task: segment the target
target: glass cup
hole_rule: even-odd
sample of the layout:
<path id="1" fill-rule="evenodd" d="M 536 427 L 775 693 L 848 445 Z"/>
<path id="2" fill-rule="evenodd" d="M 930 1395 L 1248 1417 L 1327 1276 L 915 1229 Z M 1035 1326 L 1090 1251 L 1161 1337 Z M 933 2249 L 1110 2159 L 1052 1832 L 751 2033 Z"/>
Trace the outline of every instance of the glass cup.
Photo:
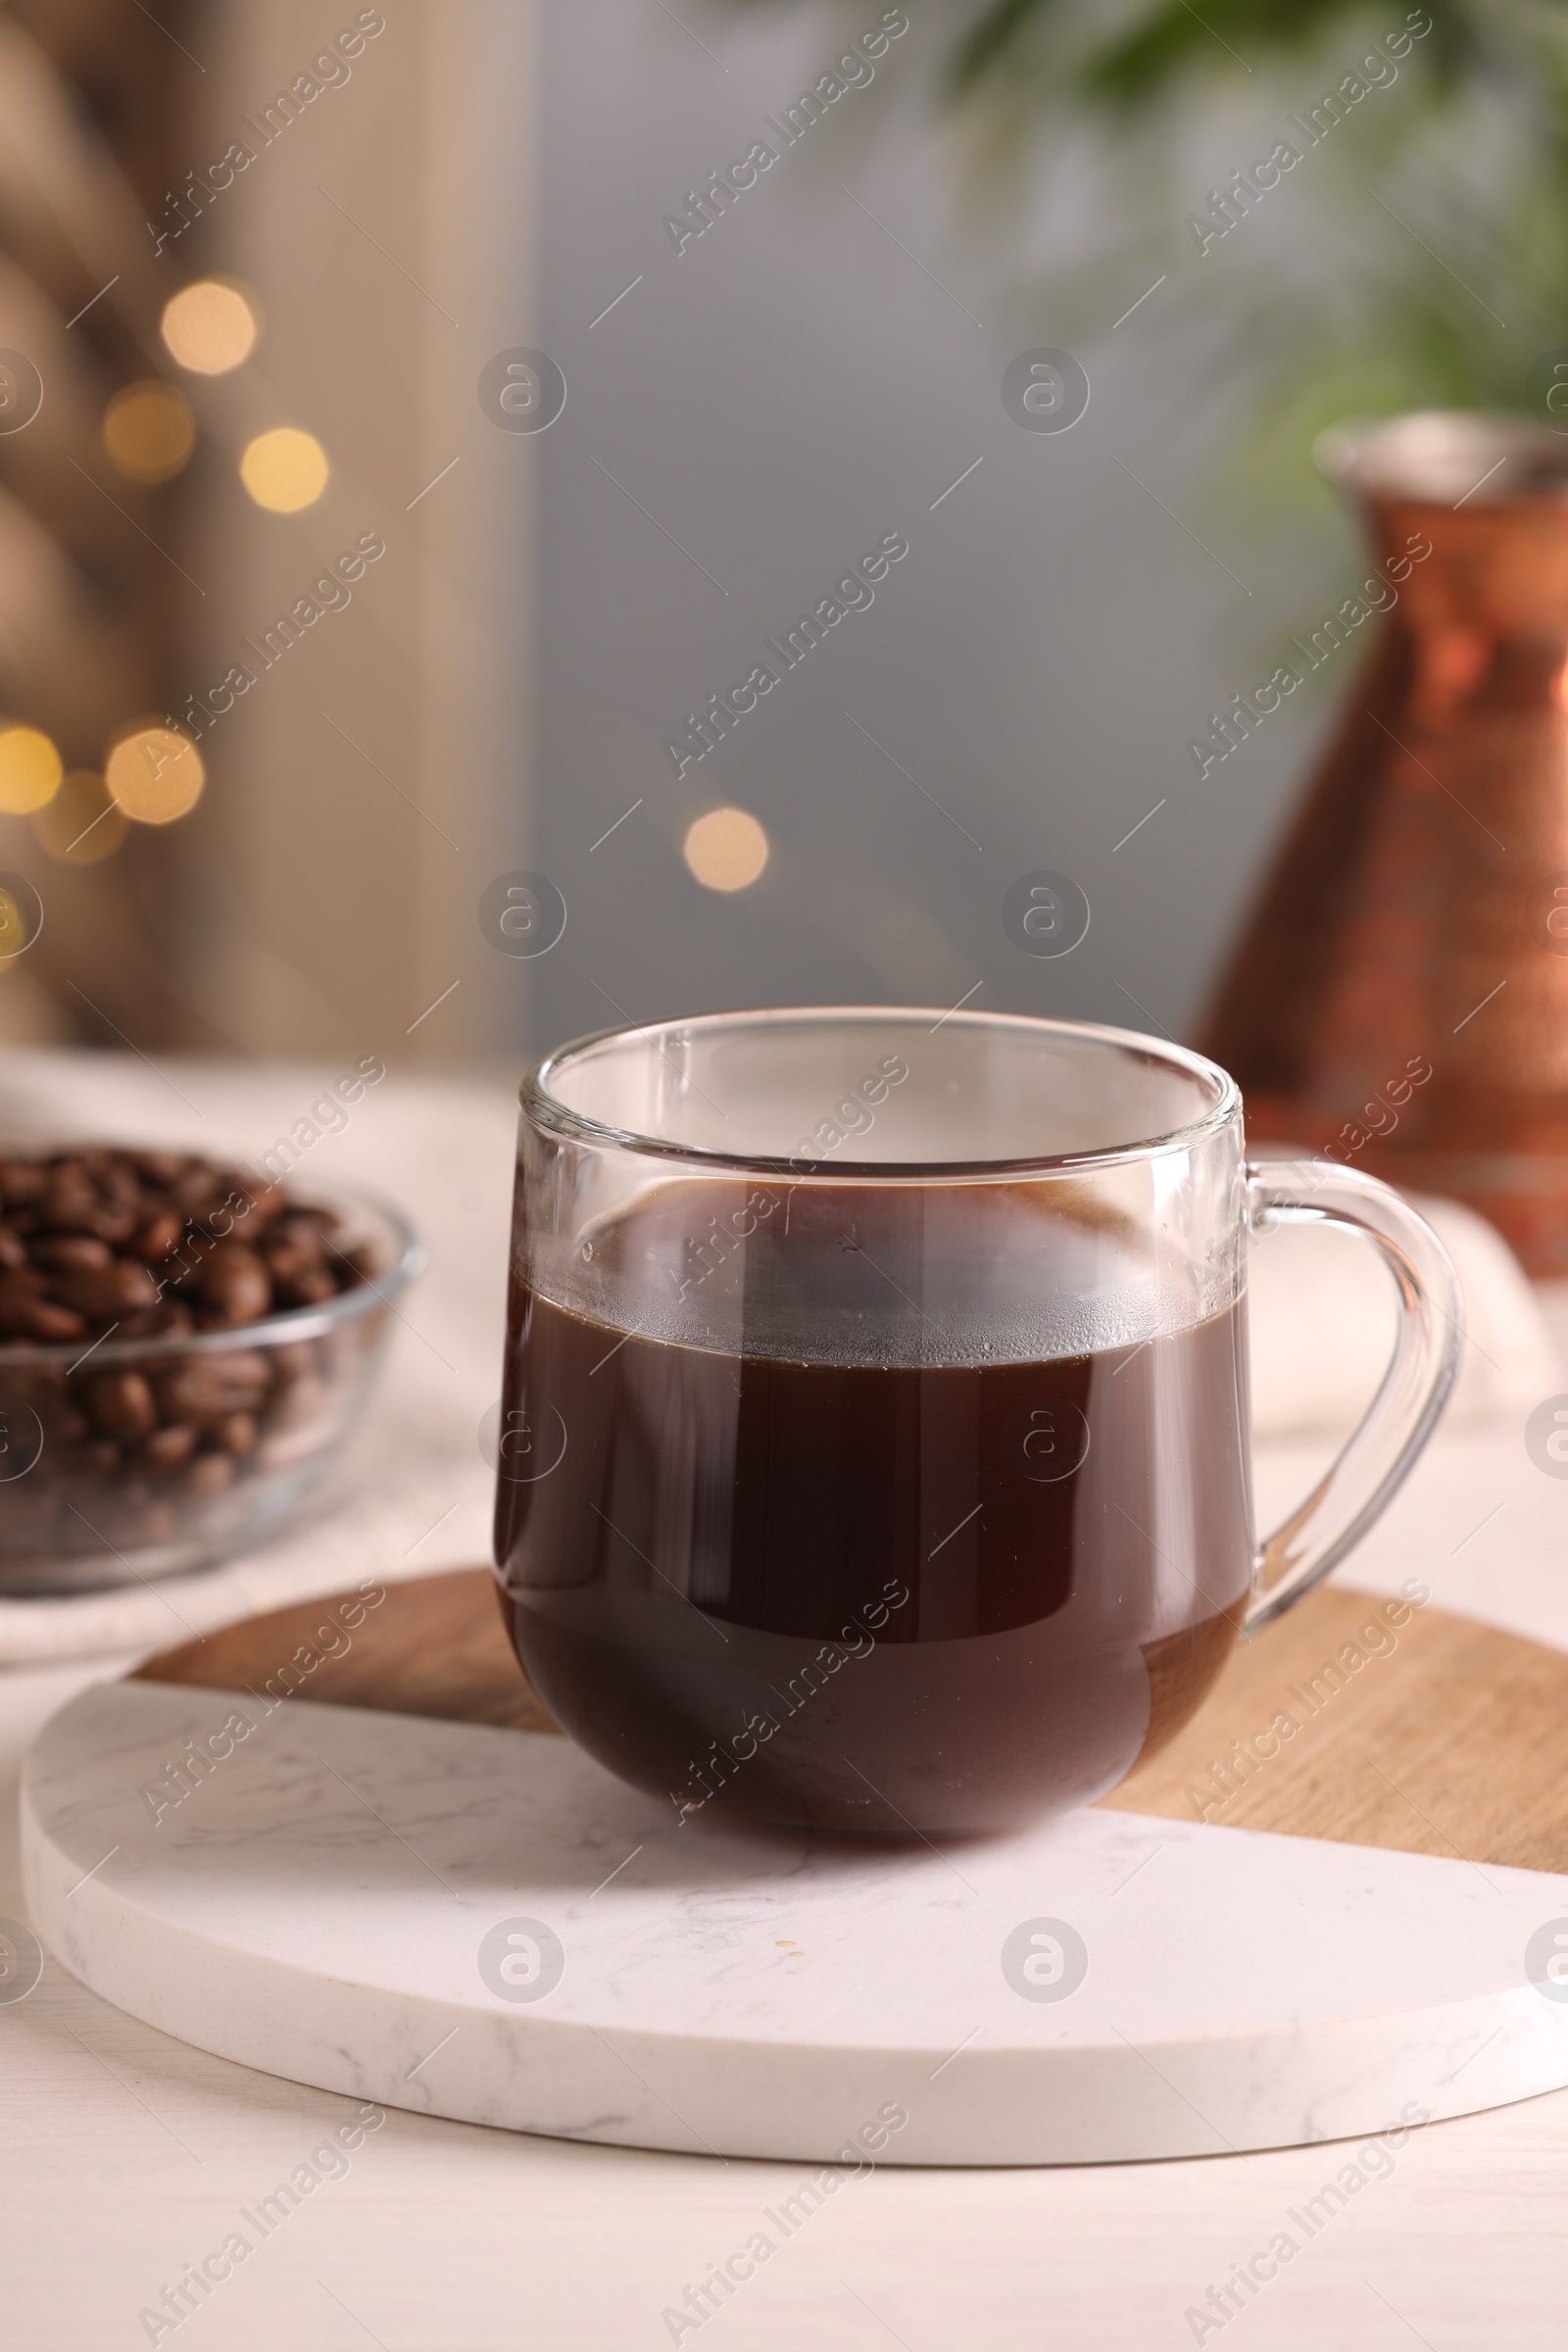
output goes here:
<path id="1" fill-rule="evenodd" d="M 1236 1084 L 1198 1054 L 1126 1031 L 1028 1016 L 833 1007 L 725 1013 L 590 1036 L 545 1057 L 522 1084 L 495 1552 L 508 1623 L 523 1669 L 566 1732 L 621 1778 L 669 1799 L 677 1816 L 896 1835 L 1001 1831 L 1102 1796 L 1192 1716 L 1241 1632 L 1262 1626 L 1331 1571 L 1380 1513 L 1429 1436 L 1455 1373 L 1462 1307 L 1449 1260 L 1429 1227 L 1384 1184 L 1326 1160 L 1248 1165 Z M 1283 1219 L 1342 1226 L 1369 1239 L 1395 1275 L 1400 1312 L 1394 1360 L 1362 1423 L 1313 1494 L 1261 1544 L 1251 1522 L 1245 1312 L 1248 1241 Z"/>

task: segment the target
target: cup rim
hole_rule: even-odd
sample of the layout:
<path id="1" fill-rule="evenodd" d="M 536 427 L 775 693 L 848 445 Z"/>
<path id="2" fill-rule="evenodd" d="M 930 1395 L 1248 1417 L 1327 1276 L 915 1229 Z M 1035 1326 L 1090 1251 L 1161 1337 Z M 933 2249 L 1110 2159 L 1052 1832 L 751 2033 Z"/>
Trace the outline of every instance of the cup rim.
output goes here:
<path id="1" fill-rule="evenodd" d="M 400 1207 L 370 1188 L 328 1180 L 299 1186 L 298 1204 L 366 1208 L 385 1221 L 394 1239 L 395 1255 L 389 1268 L 315 1306 L 280 1309 L 251 1323 L 219 1330 L 103 1340 L 84 1348 L 81 1341 L 30 1342 L 0 1338 L 0 1388 L 10 1371 L 71 1368 L 90 1358 L 94 1370 L 112 1366 L 316 1339 L 390 1302 L 424 1270 L 428 1257 L 427 1246 Z"/>
<path id="2" fill-rule="evenodd" d="M 528 1069 L 518 1087 L 522 1114 L 550 1135 L 669 1161 L 809 1181 L 945 1181 L 1090 1170 L 1153 1156 L 1162 1151 L 1191 1148 L 1241 1115 L 1241 1091 L 1229 1073 L 1204 1055 L 1171 1041 L 1105 1024 L 1042 1015 L 889 1004 L 831 1004 L 746 1007 L 640 1023 L 616 1024 L 583 1035 L 552 1049 Z M 1174 1068 L 1211 1088 L 1214 1100 L 1198 1117 L 1159 1134 L 1083 1152 L 972 1160 L 862 1161 L 832 1155 L 813 1159 L 735 1152 L 640 1134 L 576 1112 L 548 1090 L 562 1067 L 611 1040 L 630 1041 L 671 1033 L 787 1022 L 827 1025 L 857 1019 L 916 1026 L 1047 1032 L 1135 1053 Z"/>

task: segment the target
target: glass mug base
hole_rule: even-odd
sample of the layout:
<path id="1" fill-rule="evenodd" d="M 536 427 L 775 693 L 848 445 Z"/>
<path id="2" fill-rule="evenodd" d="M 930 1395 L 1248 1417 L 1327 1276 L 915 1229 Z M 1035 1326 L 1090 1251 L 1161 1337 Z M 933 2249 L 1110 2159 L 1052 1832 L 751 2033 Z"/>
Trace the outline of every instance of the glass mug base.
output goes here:
<path id="1" fill-rule="evenodd" d="M 1082 1657 L 1052 1658 L 1041 1628 L 1020 1628 L 991 1639 L 869 1646 L 862 1632 L 831 1644 L 733 1630 L 730 1656 L 716 1674 L 705 1653 L 653 1646 L 669 1628 L 653 1624 L 648 1642 L 610 1641 L 550 1611 L 512 1601 L 504 1607 L 510 1633 L 532 1685 L 586 1751 L 621 1779 L 670 1803 L 678 1820 L 901 1838 L 1009 1833 L 1106 1793 L 1186 1724 L 1216 1678 L 1240 1631 L 1240 1616 L 1213 1616 L 1154 1642 Z"/>
<path id="2" fill-rule="evenodd" d="M 564 1729 L 612 1771 L 669 1801 L 678 1819 L 901 1837 L 1006 1832 L 1103 1795 L 1191 1718 L 1245 1624 L 1272 1613 L 1353 1541 L 1430 1428 L 1457 1348 L 1407 1306 L 1408 1342 L 1368 1423 L 1304 1511 L 1260 1551 L 1251 1533 L 1245 1337 L 1245 1240 L 1273 1213 L 1359 1223 L 1427 1303 L 1446 1274 L 1440 1247 L 1385 1188 L 1325 1168 L 1309 1206 L 1281 1188 L 1301 1170 L 1246 1172 L 1235 1088 L 1197 1055 L 1123 1033 L 1010 1016 L 957 1016 L 937 1035 L 919 1012 L 734 1014 L 588 1041 L 547 1060 L 525 1086 L 495 1528 L 504 1613 L 524 1670 Z M 811 1126 L 801 1106 L 837 1096 L 836 1116 Z"/>

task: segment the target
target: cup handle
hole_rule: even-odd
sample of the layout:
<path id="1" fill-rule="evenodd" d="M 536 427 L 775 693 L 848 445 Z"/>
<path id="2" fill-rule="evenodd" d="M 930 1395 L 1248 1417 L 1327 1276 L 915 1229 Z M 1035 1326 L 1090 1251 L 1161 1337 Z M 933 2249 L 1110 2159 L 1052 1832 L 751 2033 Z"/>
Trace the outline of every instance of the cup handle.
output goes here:
<path id="1" fill-rule="evenodd" d="M 1247 1164 L 1247 1214 L 1250 1237 L 1265 1236 L 1282 1222 L 1336 1226 L 1364 1236 L 1382 1255 L 1397 1286 L 1399 1313 L 1394 1355 L 1366 1414 L 1325 1476 L 1295 1512 L 1262 1542 L 1254 1556 L 1253 1594 L 1243 1625 L 1250 1635 L 1282 1613 L 1322 1579 L 1353 1548 L 1391 1500 L 1432 1433 L 1452 1386 L 1463 1337 L 1463 1298 L 1448 1253 L 1429 1225 L 1389 1186 L 1363 1173 L 1322 1159 Z"/>

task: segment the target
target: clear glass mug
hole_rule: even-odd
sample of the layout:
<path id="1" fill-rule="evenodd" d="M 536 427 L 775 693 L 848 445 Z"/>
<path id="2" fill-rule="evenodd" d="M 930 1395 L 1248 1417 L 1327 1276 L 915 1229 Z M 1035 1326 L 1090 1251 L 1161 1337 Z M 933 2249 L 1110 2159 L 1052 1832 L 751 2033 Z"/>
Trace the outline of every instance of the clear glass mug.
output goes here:
<path id="1" fill-rule="evenodd" d="M 1455 1373 L 1462 1307 L 1449 1260 L 1429 1227 L 1385 1185 L 1328 1161 L 1247 1164 L 1237 1086 L 1199 1054 L 1131 1032 L 1023 1016 L 835 1007 L 724 1013 L 591 1036 L 546 1056 L 522 1084 L 495 1547 L 505 1612 L 523 1669 L 566 1732 L 624 1780 L 667 1797 L 681 1822 L 721 1819 L 889 1835 L 1001 1831 L 1103 1794 L 1191 1717 L 1241 1633 L 1266 1623 L 1330 1571 L 1380 1513 L 1430 1434 Z M 1282 1219 L 1340 1225 L 1367 1237 L 1395 1275 L 1400 1309 L 1396 1352 L 1376 1398 L 1333 1468 L 1286 1524 L 1258 1544 L 1252 1529 L 1245 1314 L 1248 1239 Z"/>

